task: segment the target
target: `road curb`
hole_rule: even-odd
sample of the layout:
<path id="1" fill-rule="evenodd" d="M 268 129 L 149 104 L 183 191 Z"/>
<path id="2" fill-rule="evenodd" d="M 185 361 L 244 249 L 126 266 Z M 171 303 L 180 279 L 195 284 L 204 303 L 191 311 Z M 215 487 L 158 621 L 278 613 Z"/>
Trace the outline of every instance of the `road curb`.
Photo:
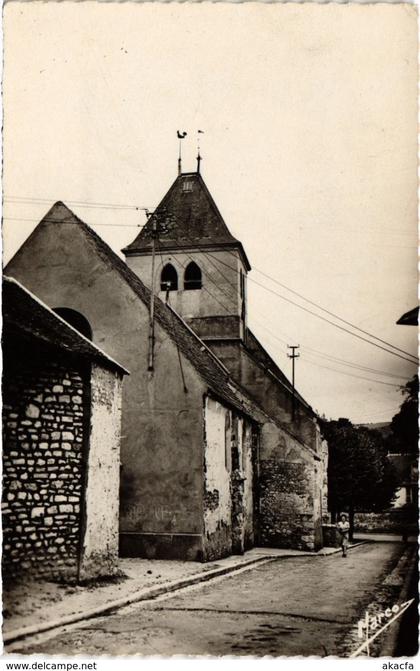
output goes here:
<path id="1" fill-rule="evenodd" d="M 339 546 L 338 548 L 334 548 L 334 552 L 324 552 L 320 551 L 314 556 L 330 556 L 341 552 L 341 548 Z M 359 546 L 369 543 L 371 541 L 363 540 L 356 543 L 355 543 L 350 546 L 348 546 L 347 551 L 349 552 Z"/>
<path id="2" fill-rule="evenodd" d="M 53 629 L 87 619 L 99 616 L 115 609 L 121 608 L 136 602 L 152 599 L 167 593 L 206 581 L 262 562 L 269 561 L 277 557 L 270 555 L 265 555 L 238 564 L 208 571 L 204 573 L 196 574 L 185 579 L 177 580 L 162 584 L 158 586 L 149 588 L 144 588 L 135 592 L 128 596 L 120 598 L 97 607 L 82 612 L 76 613 L 46 622 L 3 633 L 3 644 L 10 643 L 26 637 L 35 635 Z"/>
<path id="3" fill-rule="evenodd" d="M 296 557 L 294 553 L 279 555 L 267 554 L 231 565 L 196 574 L 184 579 L 167 582 L 155 587 L 144 588 L 135 592 L 128 596 L 120 598 L 97 607 L 45 622 L 8 632 L 3 632 L 3 644 L 9 644 L 21 639 L 84 620 L 91 619 L 134 603 L 156 598 L 162 595 L 225 575 L 268 561 Z M 301 556 L 324 557 L 340 553 L 341 548 L 336 548 L 331 552 L 308 553 Z M 349 551 L 365 543 L 368 541 L 363 541 L 350 546 Z"/>

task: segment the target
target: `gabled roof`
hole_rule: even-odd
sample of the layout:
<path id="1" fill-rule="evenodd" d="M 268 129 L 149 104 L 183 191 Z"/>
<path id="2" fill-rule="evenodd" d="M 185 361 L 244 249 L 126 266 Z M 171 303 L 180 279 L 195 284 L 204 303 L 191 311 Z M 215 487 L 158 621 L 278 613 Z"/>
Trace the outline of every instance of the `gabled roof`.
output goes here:
<path id="1" fill-rule="evenodd" d="M 239 250 L 248 271 L 251 266 L 240 241 L 233 237 L 227 227 L 204 181 L 199 173 L 182 173 L 176 179 L 142 230 L 133 242 L 122 250 L 127 255 L 150 252 L 152 247 L 152 231 L 155 223 L 159 229 L 164 229 L 159 237 L 159 249 L 174 251 L 178 249 L 220 247 L 235 248 Z"/>
<path id="2" fill-rule="evenodd" d="M 28 336 L 66 352 L 75 355 L 80 358 L 97 361 L 106 367 L 117 371 L 121 374 L 128 374 L 127 370 L 75 329 L 17 281 L 7 276 L 3 276 L 2 306 L 4 330 L 12 334 L 21 334 Z"/>
<path id="3" fill-rule="evenodd" d="M 287 377 L 271 357 L 257 338 L 247 326 L 246 330 L 245 345 L 245 349 L 269 372 L 288 390 L 290 394 L 293 394 L 293 389 L 292 385 Z M 315 414 L 310 406 L 299 393 L 295 388 L 295 398 L 301 402 L 305 407 L 306 409 Z"/>
<path id="4" fill-rule="evenodd" d="M 209 389 L 218 397 L 258 422 L 263 421 L 262 417 L 268 417 L 246 394 L 239 386 L 232 381 L 226 369 L 218 359 L 190 328 L 175 311 L 171 310 L 155 294 L 154 311 L 156 321 L 168 334 L 185 357 L 189 360 Z M 115 270 L 127 283 L 143 303 L 149 308 L 151 292 L 138 277 L 89 226 L 81 220 L 61 201 L 55 203 L 38 225 L 31 235 L 35 235 L 41 226 L 66 224 L 79 227 L 107 265 L 111 265 Z"/>
<path id="5" fill-rule="evenodd" d="M 400 317 L 396 323 L 399 325 L 418 325 L 418 321 L 419 307 L 416 307 L 411 310 L 405 313 Z"/>

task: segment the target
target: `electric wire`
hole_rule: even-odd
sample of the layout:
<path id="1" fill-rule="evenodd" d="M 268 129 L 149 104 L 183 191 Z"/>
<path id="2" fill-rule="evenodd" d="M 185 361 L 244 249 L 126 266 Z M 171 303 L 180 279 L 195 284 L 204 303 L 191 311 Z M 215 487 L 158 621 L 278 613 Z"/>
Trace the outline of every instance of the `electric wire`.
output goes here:
<path id="1" fill-rule="evenodd" d="M 406 379 L 406 376 L 398 375 L 362 365 L 332 356 L 333 355 L 328 355 L 316 349 L 303 344 L 301 346 L 302 351 L 314 352 L 318 356 L 339 364 L 347 366 L 351 368 L 380 375 L 387 377 L 392 377 L 398 379 Z M 287 341 L 283 340 L 279 336 L 275 334 L 259 320 L 255 320 L 257 324 L 264 329 L 274 338 L 283 344 L 287 345 Z"/>
<path id="2" fill-rule="evenodd" d="M 113 228 L 126 227 L 140 229 L 145 228 L 146 224 L 142 225 L 130 224 L 123 224 L 119 223 L 117 224 L 101 223 L 97 223 L 93 224 L 89 223 L 88 225 L 93 228 L 97 226 L 104 227 L 115 227 Z M 50 220 L 45 218 L 45 217 L 40 220 L 38 219 L 32 219 L 20 217 L 11 217 L 3 216 L 1 219 L 11 221 L 19 221 L 36 222 L 41 223 L 46 221 L 52 223 L 56 223 L 56 220 L 52 219 Z M 77 222 L 60 222 L 61 224 L 70 225 L 77 225 Z"/>
<path id="3" fill-rule="evenodd" d="M 248 280 L 264 289 L 270 293 L 310 314 L 342 331 L 346 332 L 354 337 L 404 360 L 417 366 L 418 361 L 417 357 L 403 350 L 402 351 L 414 360 L 409 359 L 396 352 L 388 349 L 377 343 L 373 342 L 362 336 L 340 325 L 335 323 L 323 316 L 318 314 L 311 310 L 280 294 L 272 289 L 252 278 L 248 276 Z M 216 257 L 212 257 L 222 264 L 232 270 L 236 270 Z M 202 250 L 204 253 L 211 254 Z M 395 346 L 390 345 L 396 349 Z"/>
<path id="4" fill-rule="evenodd" d="M 179 340 L 175 339 L 176 349 L 177 349 L 178 361 L 179 364 L 184 393 L 188 393 L 188 389 L 186 384 L 181 355 L 179 347 L 178 341 Z M 166 291 L 166 301 L 168 305 L 171 309 L 171 314 L 172 328 L 175 332 L 175 328 L 174 311 L 170 303 L 170 292 L 168 288 Z M 163 258 L 160 250 L 159 237 L 156 237 L 156 244 L 160 258 L 162 271 L 164 266 L 163 263 Z"/>
<path id="5" fill-rule="evenodd" d="M 350 331 L 344 327 L 316 313 L 284 296 L 264 285 L 249 276 L 247 279 L 282 299 L 335 327 L 357 338 L 381 349 L 395 356 L 403 357 L 395 352 L 389 350 L 357 334 Z M 411 354 L 379 338 L 345 320 L 334 313 L 323 308 L 317 304 L 295 291 L 290 289 L 262 271 L 255 269 L 259 272 L 275 282 L 308 302 L 345 323 L 353 328 L 371 337 L 404 354 L 413 359 L 415 359 L 409 363 L 418 364 L 418 358 Z M 186 239 L 190 241 L 195 247 L 209 258 L 213 258 L 220 264 L 237 273 L 237 269 L 221 260 L 220 258 L 214 256 L 209 252 L 198 246 L 194 240 L 186 236 Z M 219 270 L 220 273 L 229 284 L 230 280 Z M 229 255 L 236 258 L 232 252 L 226 250 Z"/>
<path id="6" fill-rule="evenodd" d="M 227 306 L 223 303 L 211 292 L 210 291 L 207 286 L 203 283 L 202 285 L 202 289 L 206 291 L 221 307 L 229 313 L 231 310 L 231 308 Z M 194 259 L 191 255 L 180 248 L 179 249 L 191 260 L 189 261 L 194 261 Z M 184 271 L 185 271 L 186 267 L 189 264 L 185 265 L 178 260 L 179 261 L 177 261 Z M 207 279 L 211 280 L 207 274 L 206 276 Z M 178 244 L 177 246 L 175 242 L 175 246 L 178 247 Z M 218 288 L 216 284 L 215 283 L 216 288 Z"/>
<path id="7" fill-rule="evenodd" d="M 300 294 L 257 268 L 254 269 L 267 278 L 321 310 L 357 330 L 377 340 L 396 350 L 396 352 L 392 351 L 357 334 L 303 306 L 297 303 L 259 282 L 249 277 L 247 279 L 279 298 L 295 306 L 317 318 L 324 321 L 340 330 L 382 350 L 413 364 L 418 362 L 417 357 L 358 327 L 323 307 Z M 118 207 L 126 209 L 148 209 L 135 206 L 130 206 L 94 203 L 89 203 L 78 201 L 67 201 L 74 203 L 78 202 L 85 205 L 94 206 L 102 206 L 116 209 Z M 208 259 L 214 258 L 217 262 L 238 273 L 237 269 L 225 263 L 217 257 L 215 257 L 209 252 L 198 247 L 199 250 L 206 255 Z M 147 224 L 140 226 L 129 224 L 93 224 L 99 226 L 107 226 L 144 228 Z M 396 353 L 400 352 L 412 358 L 408 359 Z M 224 277 L 226 281 L 231 282 L 221 272 L 219 267 L 218 272 Z M 12 220 L 19 220 L 19 218 L 5 217 L 5 219 Z M 235 258 L 232 252 L 227 251 L 234 258 Z M 195 240 L 190 241 L 196 246 Z M 47 199 L 38 199 L 41 201 Z"/>
<path id="8" fill-rule="evenodd" d="M 73 206 L 96 209 L 111 209 L 115 210 L 120 209 L 120 210 L 147 211 L 151 208 L 136 205 L 118 204 L 89 201 L 66 200 L 60 199 L 61 201 Z M 58 202 L 57 199 L 10 196 L 5 196 L 3 201 L 18 204 L 41 204 L 45 203 L 48 204 Z"/>
<path id="9" fill-rule="evenodd" d="M 404 385 L 398 385 L 394 383 L 385 382 L 380 380 L 375 380 L 363 376 L 359 376 L 345 371 L 340 371 L 331 367 L 311 361 L 305 356 L 300 357 L 305 361 L 311 365 L 315 365 L 315 366 L 329 370 L 333 372 L 340 373 L 344 375 L 359 379 L 366 380 L 375 383 L 393 387 L 396 388 L 402 389 Z"/>
<path id="10" fill-rule="evenodd" d="M 298 297 L 322 311 L 354 329 L 393 349 L 414 359 L 417 364 L 418 358 L 410 353 L 367 331 L 340 316 L 301 294 L 260 269 L 255 267 L 255 271 Z M 70 204 L 81 207 L 95 207 L 113 209 L 120 209 L 143 210 L 148 212 L 148 208 L 132 205 L 98 203 L 83 201 L 65 201 Z M 274 292 L 252 278 L 247 278 L 252 282 L 265 289 L 273 293 L 282 299 L 317 317 L 338 328 L 373 345 L 375 344 L 349 331 L 315 313 L 283 296 Z M 4 199 L 11 202 L 52 202 L 47 199 L 23 197 L 9 196 Z M 130 224 L 116 224 L 115 227 L 119 226 L 143 228 L 146 224 L 143 226 L 138 226 Z M 217 261 L 237 273 L 237 269 L 226 264 L 216 257 Z M 95 224 L 99 226 L 114 226 L 113 224 Z M 18 218 L 4 217 L 4 219 L 12 220 L 18 220 Z M 227 252 L 233 257 L 232 252 Z M 23 219 L 22 220 L 29 221 L 29 219 Z"/>
<path id="11" fill-rule="evenodd" d="M 402 353 L 412 356 L 412 355 L 404 350 L 399 348 L 394 345 L 355 325 L 331 311 L 325 308 L 313 301 L 307 298 L 298 292 L 292 289 L 271 276 L 255 267 L 255 269 L 258 273 L 269 279 L 283 288 L 314 306 L 338 320 L 368 336 Z"/>
<path id="12" fill-rule="evenodd" d="M 331 366 L 326 366 L 322 364 L 314 362 L 307 358 L 307 355 L 303 353 L 300 358 L 304 361 L 311 364 L 316 365 L 319 367 L 327 369 L 337 373 L 356 378 L 361 379 L 375 383 L 383 384 L 390 386 L 401 389 L 404 386 L 401 384 L 386 382 L 368 377 L 356 375 L 352 373 L 335 368 Z M 406 380 L 406 377 L 400 377 L 397 379 Z M 271 337 L 276 337 L 274 336 L 270 333 Z"/>
<path id="13" fill-rule="evenodd" d="M 237 273 L 238 273 L 238 270 L 228 264 L 225 264 L 222 260 L 217 257 L 215 257 L 210 253 L 202 248 L 198 247 L 199 251 L 204 254 L 205 257 L 211 262 L 213 266 L 220 274 L 225 280 L 228 283 L 233 286 L 236 286 L 230 281 L 231 280 L 225 276 L 222 272 L 211 260 L 213 258 L 223 265 L 227 267 L 231 270 Z M 414 365 L 414 362 L 408 360 L 401 356 L 394 352 L 390 352 L 389 350 L 384 350 L 400 358 L 404 358 L 404 360 L 409 361 L 409 363 L 413 363 Z M 375 343 L 369 343 L 381 349 L 386 349 Z M 365 340 L 367 340 L 356 334 L 351 334 L 361 339 Z M 340 325 L 336 325 L 339 329 L 343 329 L 343 327 L 338 326 Z M 380 372 L 379 374 L 383 374 L 388 375 L 388 374 L 384 372 Z M 302 306 L 298 306 L 303 308 L 301 309 L 308 310 Z M 265 287 L 267 290 L 273 292 L 267 287 Z M 250 280 L 256 282 L 251 278 L 247 278 Z M 264 286 L 257 282 L 255 283 L 259 284 L 260 286 Z M 374 369 L 369 372 L 375 372 L 375 370 Z M 390 377 L 393 377 L 393 374 L 390 374 Z M 274 292 L 275 294 L 281 296 L 275 292 Z M 311 312 L 312 314 L 316 314 L 317 313 L 312 313 L 312 310 Z M 320 316 L 319 315 L 320 318 L 325 319 Z M 351 368 L 354 365 L 350 365 Z M 298 305 L 298 304 L 293 303 L 293 304 Z M 405 379 L 401 377 L 400 379 Z M 347 332 L 352 333 L 350 332 L 346 330 Z M 191 242 L 193 242 L 192 239 Z M 333 322 L 328 322 L 331 323 Z M 371 341 L 366 341 L 369 342 Z M 408 355 L 411 356 L 413 355 Z"/>
<path id="14" fill-rule="evenodd" d="M 325 366 L 321 364 L 316 364 L 305 357 L 303 358 L 306 362 L 324 368 L 328 369 L 334 372 L 339 373 L 359 379 L 362 379 L 371 382 L 394 387 L 395 388 L 399 388 L 402 386 L 395 383 L 391 383 L 362 376 L 357 375 L 331 367 Z M 183 250 L 175 242 L 174 244 L 175 246 L 188 256 L 191 260 L 194 260 L 192 256 Z M 215 283 L 210 276 L 206 275 L 207 278 L 218 288 L 220 288 Z M 203 284 L 203 286 L 211 296 L 217 300 L 217 299 Z M 183 269 L 187 267 L 178 261 Z M 207 254 L 202 250 L 200 250 L 205 256 Z M 401 377 L 400 379 L 406 379 Z M 225 305 L 225 309 L 227 309 Z"/>

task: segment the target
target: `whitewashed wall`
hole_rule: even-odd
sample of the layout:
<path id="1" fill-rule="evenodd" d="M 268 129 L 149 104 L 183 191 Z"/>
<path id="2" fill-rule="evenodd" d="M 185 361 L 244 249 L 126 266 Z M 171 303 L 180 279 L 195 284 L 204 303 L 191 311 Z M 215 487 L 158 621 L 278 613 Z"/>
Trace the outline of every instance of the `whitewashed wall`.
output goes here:
<path id="1" fill-rule="evenodd" d="M 91 397 L 90 436 L 87 463 L 87 473 L 84 512 L 84 533 L 82 541 L 80 564 L 80 579 L 84 580 L 100 575 L 112 574 L 116 568 L 118 556 L 119 490 L 121 407 L 122 380 L 119 375 L 93 364 L 91 378 Z"/>

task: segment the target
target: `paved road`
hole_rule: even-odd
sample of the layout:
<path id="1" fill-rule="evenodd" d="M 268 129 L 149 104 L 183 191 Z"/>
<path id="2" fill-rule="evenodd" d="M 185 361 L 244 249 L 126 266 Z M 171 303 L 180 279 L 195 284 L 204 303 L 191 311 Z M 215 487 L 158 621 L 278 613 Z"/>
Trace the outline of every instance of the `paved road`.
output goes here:
<path id="1" fill-rule="evenodd" d="M 135 604 L 110 615 L 81 623 L 49 639 L 21 646 L 16 652 L 76 655 L 185 655 L 347 655 L 359 645 L 355 633 L 358 620 L 363 616 L 365 607 L 376 600 L 383 589 L 380 585 L 398 563 L 404 546 L 396 543 L 371 543 L 352 550 L 345 559 L 338 554 L 326 557 L 276 559 L 235 575 L 207 583 L 143 604 Z M 388 590 L 386 598 L 392 598 Z"/>

